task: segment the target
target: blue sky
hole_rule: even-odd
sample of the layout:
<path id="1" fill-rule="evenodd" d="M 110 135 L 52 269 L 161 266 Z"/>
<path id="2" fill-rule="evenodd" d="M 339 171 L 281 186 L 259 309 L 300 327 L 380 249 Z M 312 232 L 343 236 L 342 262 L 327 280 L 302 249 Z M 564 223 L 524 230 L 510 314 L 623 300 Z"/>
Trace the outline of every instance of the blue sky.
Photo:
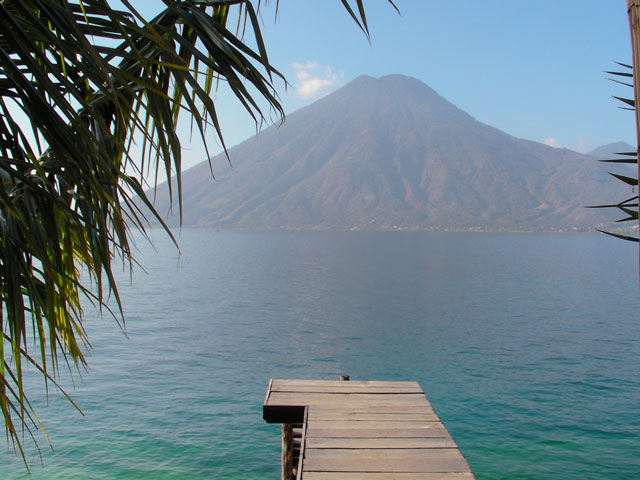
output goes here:
<path id="1" fill-rule="evenodd" d="M 490 0 L 481 2 L 465 0 L 396 0 L 401 16 L 383 0 L 366 0 L 371 39 L 371 46 L 337 0 L 281 0 L 278 19 L 274 20 L 274 1 L 262 11 L 263 33 L 271 61 L 287 78 L 290 84 L 287 90 L 278 82 L 281 99 L 288 114 L 364 74 L 376 77 L 398 73 L 415 77 L 432 87 L 441 95 L 479 120 L 515 136 L 585 152 L 604 144 L 620 140 L 635 143 L 633 113 L 619 109 L 612 95 L 632 95 L 632 90 L 607 80 L 604 71 L 616 68 L 615 61 L 630 63 L 631 53 L 625 1 L 604 0 L 571 1 L 567 0 Z M 226 142 L 231 147 L 255 133 L 255 125 L 234 101 L 221 93 L 218 100 Z M 187 167 L 204 159 L 204 153 L 195 145 L 184 154 Z"/>

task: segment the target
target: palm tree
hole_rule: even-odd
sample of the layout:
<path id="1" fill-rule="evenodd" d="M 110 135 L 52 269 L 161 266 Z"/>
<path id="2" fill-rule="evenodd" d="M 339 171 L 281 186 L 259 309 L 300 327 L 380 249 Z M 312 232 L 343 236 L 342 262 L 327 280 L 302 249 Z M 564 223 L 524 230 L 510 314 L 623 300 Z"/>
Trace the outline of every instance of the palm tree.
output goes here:
<path id="1" fill-rule="evenodd" d="M 284 77 L 270 64 L 252 0 L 164 0 L 161 11 L 153 18 L 145 18 L 129 0 L 121 0 L 121 9 L 112 8 L 106 0 L 0 0 L 0 243 L 0 400 L 0 407 L 8 436 L 25 459 L 22 439 L 25 431 L 35 440 L 33 429 L 41 426 L 24 390 L 23 369 L 30 363 L 52 386 L 61 363 L 70 369 L 84 367 L 86 343 L 81 300 L 88 298 L 98 307 L 107 309 L 106 298 L 112 295 L 117 306 L 113 316 L 122 321 L 122 310 L 112 270 L 113 261 L 131 264 L 130 232 L 134 229 L 144 231 L 147 220 L 140 204 L 162 223 L 143 189 L 144 178 L 157 176 L 159 170 L 178 178 L 173 196 L 181 204 L 181 143 L 176 132 L 179 119 L 186 116 L 205 144 L 205 129 L 211 126 L 224 144 L 212 92 L 220 85 L 226 86 L 259 124 L 264 119 L 261 103 L 285 118 L 277 96 L 274 81 Z M 340 1 L 368 37 L 368 29 L 362 0 L 356 0 L 354 9 L 347 0 Z M 140 159 L 132 156 L 134 142 L 142 149 Z M 256 48 L 250 48 L 244 36 L 249 36 Z M 29 121 L 18 121 L 23 114 Z M 233 31 L 226 27 L 233 21 Z"/>

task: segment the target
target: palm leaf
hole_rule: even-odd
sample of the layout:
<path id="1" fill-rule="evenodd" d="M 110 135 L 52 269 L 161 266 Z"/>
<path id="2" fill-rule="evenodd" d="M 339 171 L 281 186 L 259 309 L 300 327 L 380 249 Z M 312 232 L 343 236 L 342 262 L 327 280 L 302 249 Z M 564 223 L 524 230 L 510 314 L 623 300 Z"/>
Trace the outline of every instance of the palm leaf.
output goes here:
<path id="1" fill-rule="evenodd" d="M 627 177 L 629 176 L 609 172 L 609 174 L 618 179 L 629 185 L 633 186 L 637 186 L 638 184 L 638 180 L 637 178 Z"/>
<path id="2" fill-rule="evenodd" d="M 635 242 L 639 242 L 640 240 L 639 238 L 621 234 L 606 231 L 598 229 L 597 230 L 597 231 L 617 238 L 628 241 Z"/>
<path id="3" fill-rule="evenodd" d="M 636 221 L 639 219 L 638 204 L 638 195 L 617 204 L 600 205 L 587 207 L 588 208 L 614 208 L 621 211 L 627 215 L 623 218 L 615 221 L 618 223 L 623 223 L 631 221 Z M 638 152 L 618 152 L 614 154 L 626 158 L 619 158 L 599 160 L 606 163 L 638 164 Z M 618 62 L 616 63 L 629 71 L 611 71 L 605 72 L 614 75 L 629 78 L 634 78 L 633 67 L 630 65 Z M 628 185 L 635 187 L 638 185 L 638 179 L 625 175 L 609 172 L 609 174 Z M 599 230 L 598 231 L 625 240 L 638 241 L 635 237 Z M 635 101 L 633 100 L 620 97 L 613 97 L 631 107 L 630 110 L 635 110 Z M 609 79 L 630 87 L 635 86 L 631 83 L 621 82 L 611 79 Z"/>
<path id="4" fill-rule="evenodd" d="M 622 97 L 614 96 L 612 97 L 622 102 L 627 105 L 628 105 L 632 108 L 635 108 L 635 101 L 632 99 Z"/>

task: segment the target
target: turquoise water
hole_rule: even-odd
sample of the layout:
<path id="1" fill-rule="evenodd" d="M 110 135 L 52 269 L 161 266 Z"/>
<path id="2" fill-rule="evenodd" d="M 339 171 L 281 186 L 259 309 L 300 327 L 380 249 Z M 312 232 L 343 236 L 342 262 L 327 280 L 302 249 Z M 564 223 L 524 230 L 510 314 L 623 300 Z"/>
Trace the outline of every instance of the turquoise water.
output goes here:
<path id="1" fill-rule="evenodd" d="M 92 344 L 89 373 L 63 380 L 86 415 L 81 417 L 58 394 L 34 399 L 53 443 L 53 452 L 40 437 L 42 456 L 29 452 L 33 479 L 279 479 L 280 428 L 262 423 L 261 407 L 269 378 L 334 378 L 346 372 L 354 379 L 418 380 L 480 479 L 639 479 L 640 471 L 640 308 L 635 246 L 598 235 L 384 233 L 342 232 L 238 233 L 188 229 L 181 234 L 181 258 L 162 235 L 155 236 L 156 252 L 141 241 L 139 257 L 149 275 L 137 270 L 130 286 L 125 272 L 121 287 L 128 320 L 126 338 L 111 319 L 87 312 L 87 325 Z M 0 479 L 27 479 L 23 464 L 4 443 L 0 443 Z"/>

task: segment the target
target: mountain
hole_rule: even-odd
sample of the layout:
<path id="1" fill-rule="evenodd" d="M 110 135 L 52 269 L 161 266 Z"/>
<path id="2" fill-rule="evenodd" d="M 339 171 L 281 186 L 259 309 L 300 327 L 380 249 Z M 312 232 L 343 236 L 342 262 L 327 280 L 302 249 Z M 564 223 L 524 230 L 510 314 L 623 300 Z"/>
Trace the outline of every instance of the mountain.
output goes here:
<path id="1" fill-rule="evenodd" d="M 216 180 L 212 179 L 208 162 L 199 164 L 183 173 L 184 225 L 202 227 L 316 229 L 427 229 L 536 230 L 590 229 L 610 219 L 610 214 L 601 210 L 584 209 L 585 205 L 607 203 L 620 197 L 620 184 L 605 173 L 606 169 L 592 158 L 572 151 L 516 138 L 476 120 L 443 98 L 422 82 L 406 76 L 391 75 L 377 79 L 363 75 L 337 91 L 290 115 L 281 128 L 271 127 L 230 150 L 233 168 L 219 168 L 226 163 L 223 156 L 212 159 L 216 172 Z M 169 211 L 167 188 L 165 183 L 155 191 L 158 212 Z M 178 222 L 175 215 L 169 219 L 170 225 Z"/>
<path id="2" fill-rule="evenodd" d="M 616 153 L 623 152 L 632 152 L 636 151 L 636 148 L 629 144 L 625 142 L 620 141 L 607 144 L 599 147 L 587 153 L 587 155 L 600 159 L 616 158 Z"/>

